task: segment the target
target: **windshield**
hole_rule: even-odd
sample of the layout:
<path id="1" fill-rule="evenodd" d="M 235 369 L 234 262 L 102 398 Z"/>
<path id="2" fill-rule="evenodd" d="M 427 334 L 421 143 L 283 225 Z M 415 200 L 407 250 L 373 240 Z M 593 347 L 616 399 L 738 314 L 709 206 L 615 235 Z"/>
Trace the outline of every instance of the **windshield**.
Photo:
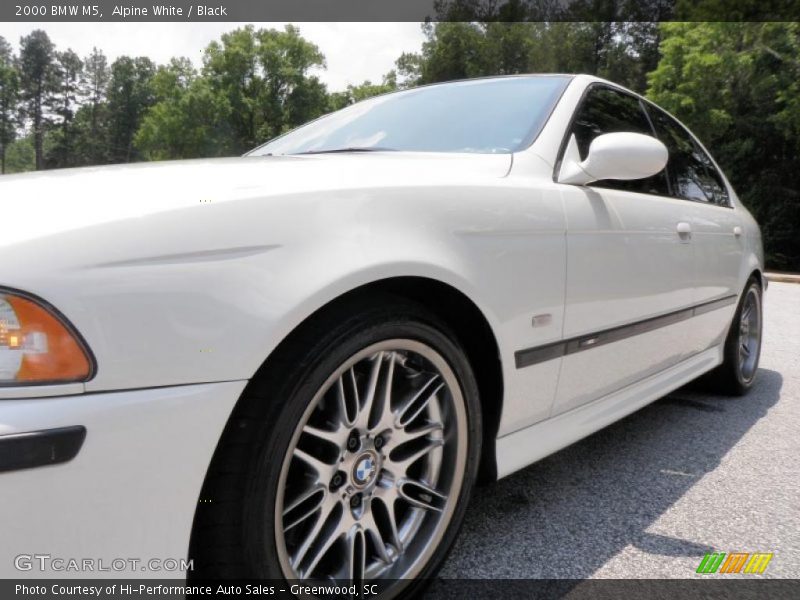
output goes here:
<path id="1" fill-rule="evenodd" d="M 323 117 L 273 140 L 251 152 L 250 156 L 341 151 L 387 150 L 431 152 L 508 153 L 518 151 L 533 142 L 570 79 L 565 76 L 540 76 L 536 77 L 514 77 L 466 81 L 423 87 L 372 98 Z"/>

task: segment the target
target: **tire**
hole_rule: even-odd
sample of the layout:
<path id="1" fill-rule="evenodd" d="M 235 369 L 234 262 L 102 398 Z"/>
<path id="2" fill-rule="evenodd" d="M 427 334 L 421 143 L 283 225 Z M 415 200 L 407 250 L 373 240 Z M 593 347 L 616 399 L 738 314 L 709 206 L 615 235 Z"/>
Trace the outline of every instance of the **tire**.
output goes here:
<path id="1" fill-rule="evenodd" d="M 745 287 L 739 302 L 724 345 L 722 364 L 708 374 L 706 387 L 714 391 L 734 396 L 743 396 L 750 390 L 756 379 L 760 354 L 763 328 L 762 295 L 761 286 L 755 278 L 751 278 Z"/>
<path id="2" fill-rule="evenodd" d="M 461 525 L 480 459 L 481 419 L 477 385 L 466 355 L 448 326 L 417 304 L 388 296 L 340 304 L 307 322 L 280 347 L 246 389 L 228 423 L 206 477 L 194 525 L 190 551 L 195 566 L 189 580 L 228 578 L 285 580 L 302 578 L 365 581 L 379 578 L 393 581 L 387 597 L 406 597 L 417 593 L 441 566 Z M 324 551 L 333 529 L 335 541 Z"/>

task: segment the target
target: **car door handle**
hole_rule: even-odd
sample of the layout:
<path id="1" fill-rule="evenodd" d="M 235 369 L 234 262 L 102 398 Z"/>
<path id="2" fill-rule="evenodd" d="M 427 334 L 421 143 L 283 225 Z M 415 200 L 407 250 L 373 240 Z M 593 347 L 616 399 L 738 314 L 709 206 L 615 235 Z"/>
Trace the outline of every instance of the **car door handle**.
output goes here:
<path id="1" fill-rule="evenodd" d="M 733 228 L 733 232 L 734 236 L 739 237 L 741 236 L 743 232 L 741 227 L 740 226 L 736 226 Z"/>
<path id="2" fill-rule="evenodd" d="M 685 222 L 678 222 L 676 228 L 676 230 L 679 236 L 682 240 L 688 240 L 691 236 L 692 231 L 690 223 Z"/>

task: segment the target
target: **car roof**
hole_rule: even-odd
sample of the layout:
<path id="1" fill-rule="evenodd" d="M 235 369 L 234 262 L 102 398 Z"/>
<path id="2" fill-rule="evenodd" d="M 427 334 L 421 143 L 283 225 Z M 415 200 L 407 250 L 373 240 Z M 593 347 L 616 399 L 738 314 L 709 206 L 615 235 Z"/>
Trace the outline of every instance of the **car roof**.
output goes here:
<path id="1" fill-rule="evenodd" d="M 582 73 L 522 73 L 520 74 L 492 75 L 450 80 L 419 85 L 403 89 L 394 90 L 380 95 L 388 95 L 400 92 L 437 86 L 441 86 L 479 81 L 486 81 L 521 78 L 531 78 L 550 77 L 568 79 L 570 83 L 579 83 L 584 85 L 588 85 L 592 83 L 602 83 L 625 91 L 640 97 L 641 95 L 615 82 L 593 75 Z"/>

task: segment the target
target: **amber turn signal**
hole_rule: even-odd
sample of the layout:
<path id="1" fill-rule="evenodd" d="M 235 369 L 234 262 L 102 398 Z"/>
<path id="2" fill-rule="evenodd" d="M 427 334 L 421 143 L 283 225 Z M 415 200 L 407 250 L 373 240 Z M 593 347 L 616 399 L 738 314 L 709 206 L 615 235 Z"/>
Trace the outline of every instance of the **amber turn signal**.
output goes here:
<path id="1" fill-rule="evenodd" d="M 87 381 L 92 373 L 92 363 L 83 345 L 58 316 L 46 307 L 32 299 L 0 290 L 0 385 L 48 384 Z"/>

